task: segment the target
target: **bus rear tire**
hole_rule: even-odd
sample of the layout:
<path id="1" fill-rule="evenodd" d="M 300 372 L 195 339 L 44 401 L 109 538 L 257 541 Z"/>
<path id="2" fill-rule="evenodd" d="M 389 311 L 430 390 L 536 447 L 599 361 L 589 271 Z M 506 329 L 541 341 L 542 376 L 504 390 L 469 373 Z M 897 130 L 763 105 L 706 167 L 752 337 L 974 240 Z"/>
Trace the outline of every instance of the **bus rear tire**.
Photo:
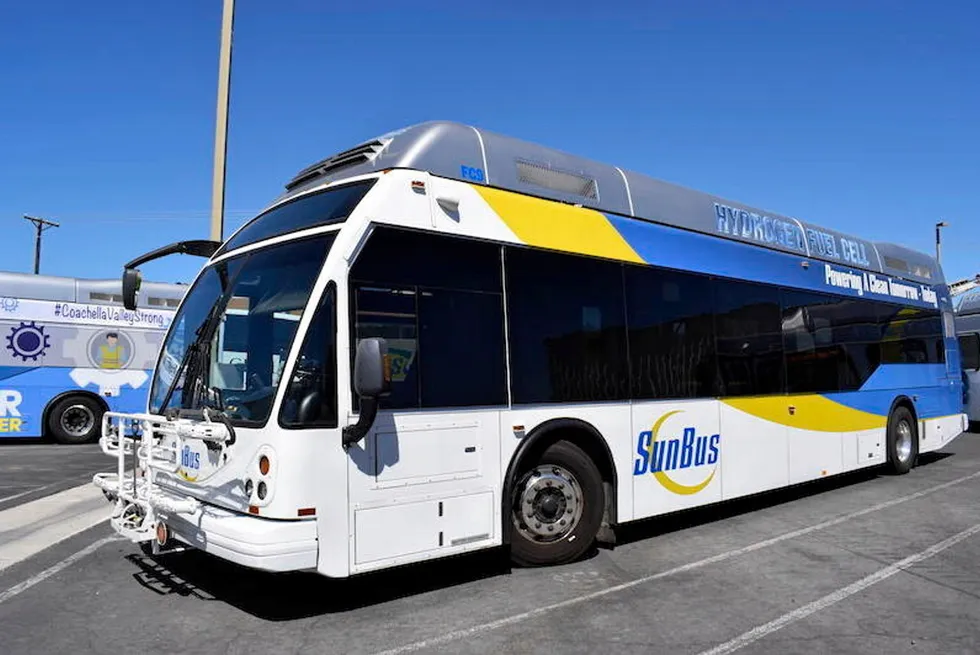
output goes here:
<path id="1" fill-rule="evenodd" d="M 98 401 L 86 395 L 71 395 L 60 399 L 53 405 L 48 413 L 47 426 L 50 433 L 57 443 L 72 445 L 90 443 L 96 440 L 100 430 L 104 409 Z"/>
<path id="2" fill-rule="evenodd" d="M 903 405 L 899 405 L 889 416 L 886 439 L 887 458 L 888 468 L 891 473 L 899 475 L 908 473 L 914 465 L 918 452 L 918 438 L 915 420 L 910 410 Z"/>
<path id="3" fill-rule="evenodd" d="M 546 448 L 537 458 L 522 463 L 511 498 L 511 520 L 513 528 L 511 543 L 511 560 L 519 566 L 544 566 L 568 563 L 581 557 L 593 544 L 602 520 L 604 504 L 604 494 L 601 474 L 593 461 L 582 449 L 567 441 L 559 441 Z"/>

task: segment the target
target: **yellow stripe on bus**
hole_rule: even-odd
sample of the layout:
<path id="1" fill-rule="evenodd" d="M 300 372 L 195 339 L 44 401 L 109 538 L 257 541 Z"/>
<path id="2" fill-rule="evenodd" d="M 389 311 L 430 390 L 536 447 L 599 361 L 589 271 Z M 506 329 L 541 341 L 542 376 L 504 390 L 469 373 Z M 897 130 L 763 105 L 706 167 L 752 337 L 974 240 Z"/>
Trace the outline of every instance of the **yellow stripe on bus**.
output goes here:
<path id="1" fill-rule="evenodd" d="M 782 425 L 811 431 L 844 432 L 858 431 L 886 427 L 887 417 L 848 407 L 819 395 L 803 395 L 801 396 L 776 396 L 721 399 L 724 403 L 749 415 Z M 789 410 L 790 406 L 794 408 L 793 414 Z"/>
<path id="2" fill-rule="evenodd" d="M 519 239 L 528 245 L 592 256 L 639 263 L 645 262 L 601 212 L 554 201 L 545 200 L 473 184 L 476 190 Z"/>

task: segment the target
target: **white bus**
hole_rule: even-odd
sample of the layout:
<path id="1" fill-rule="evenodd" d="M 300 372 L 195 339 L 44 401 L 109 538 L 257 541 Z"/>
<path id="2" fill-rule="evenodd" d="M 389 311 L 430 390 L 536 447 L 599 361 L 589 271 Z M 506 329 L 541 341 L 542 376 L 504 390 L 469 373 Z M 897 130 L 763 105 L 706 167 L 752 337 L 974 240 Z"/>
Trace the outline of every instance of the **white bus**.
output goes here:
<path id="1" fill-rule="evenodd" d="M 967 387 L 966 394 L 966 407 L 971 431 L 980 433 L 980 287 L 967 291 L 959 297 L 956 309 L 956 327 L 961 353 L 963 373 Z"/>
<path id="2" fill-rule="evenodd" d="M 864 240 L 470 126 L 436 121 L 392 132 L 301 170 L 278 200 L 222 243 L 175 244 L 131 262 L 123 273 L 128 303 L 138 287 L 138 263 L 169 252 L 195 252 L 209 259 L 180 306 L 165 342 L 145 414 L 106 414 L 101 442 L 118 467 L 93 479 L 113 501 L 112 528 L 150 550 L 193 547 L 250 567 L 275 571 L 308 570 L 336 578 L 505 544 L 518 564 L 545 565 L 574 561 L 596 542 L 613 542 L 618 524 L 872 466 L 907 473 L 919 454 L 941 448 L 964 430 L 961 373 L 948 290 L 933 258 L 906 248 Z M 223 351 L 225 328 L 241 316 L 233 357 Z M 242 382 L 224 383 L 233 358 Z"/>

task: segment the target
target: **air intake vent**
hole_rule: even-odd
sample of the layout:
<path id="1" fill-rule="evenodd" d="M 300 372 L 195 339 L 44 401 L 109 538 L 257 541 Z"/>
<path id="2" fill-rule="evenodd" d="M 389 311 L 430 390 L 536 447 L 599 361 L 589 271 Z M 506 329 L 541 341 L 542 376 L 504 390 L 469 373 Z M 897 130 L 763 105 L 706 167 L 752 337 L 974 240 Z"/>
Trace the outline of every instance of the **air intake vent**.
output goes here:
<path id="1" fill-rule="evenodd" d="M 904 260 L 886 255 L 883 258 L 885 264 L 892 269 L 904 272 L 909 272 L 909 264 Z"/>
<path id="2" fill-rule="evenodd" d="M 311 180 L 349 167 L 372 162 L 391 140 L 373 140 L 337 154 L 302 170 L 286 185 L 286 190 L 291 190 Z"/>
<path id="3" fill-rule="evenodd" d="M 519 181 L 559 192 L 571 194 L 594 200 L 598 198 L 597 184 L 595 179 L 553 169 L 537 164 L 518 160 L 516 165 Z"/>

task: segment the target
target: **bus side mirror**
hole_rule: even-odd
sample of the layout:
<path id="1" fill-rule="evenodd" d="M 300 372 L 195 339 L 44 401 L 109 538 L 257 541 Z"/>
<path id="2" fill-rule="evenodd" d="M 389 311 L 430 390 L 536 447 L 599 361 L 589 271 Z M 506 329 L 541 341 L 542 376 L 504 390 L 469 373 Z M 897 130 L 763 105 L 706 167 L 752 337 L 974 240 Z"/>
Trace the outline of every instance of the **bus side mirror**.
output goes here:
<path id="1" fill-rule="evenodd" d="M 386 340 L 382 338 L 367 338 L 358 342 L 353 371 L 353 384 L 355 393 L 359 396 L 360 410 L 357 423 L 343 427 L 342 446 L 346 449 L 363 438 L 374 423 L 380 398 L 390 392 L 391 370 Z"/>
<path id="2" fill-rule="evenodd" d="M 125 268 L 122 278 L 122 294 L 124 307 L 128 310 L 132 311 L 136 309 L 138 293 L 142 280 L 139 270 L 130 268 Z"/>
<path id="3" fill-rule="evenodd" d="M 357 348 L 353 372 L 354 390 L 362 399 L 377 398 L 388 393 L 390 389 L 391 376 L 390 369 L 390 361 L 388 356 L 386 339 L 381 338 L 368 338 L 360 341 Z"/>

